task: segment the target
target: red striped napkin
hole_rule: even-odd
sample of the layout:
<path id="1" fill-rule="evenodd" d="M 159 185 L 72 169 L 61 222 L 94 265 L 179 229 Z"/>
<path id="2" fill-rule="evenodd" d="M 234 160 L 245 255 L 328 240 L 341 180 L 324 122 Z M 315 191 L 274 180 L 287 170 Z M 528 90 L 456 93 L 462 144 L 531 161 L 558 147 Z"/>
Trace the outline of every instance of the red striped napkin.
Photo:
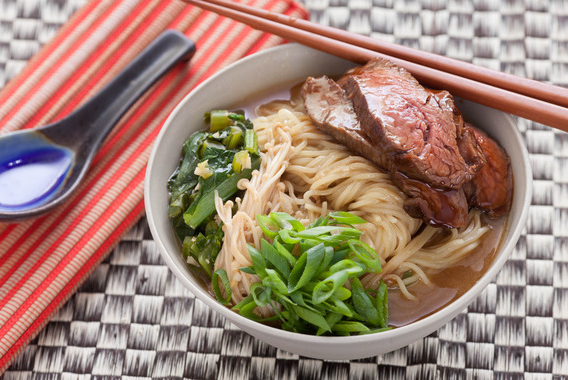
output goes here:
<path id="1" fill-rule="evenodd" d="M 92 0 L 76 13 L 57 35 L 32 58 L 21 74 L 8 83 L 0 93 L 0 133 L 43 125 L 63 117 L 95 93 L 166 28 L 177 29 L 196 41 L 197 51 L 190 64 L 178 64 L 135 105 L 105 142 L 95 159 L 88 175 L 74 196 L 63 205 L 46 216 L 20 223 L 0 224 L 0 374 L 5 371 L 14 358 L 48 321 L 104 257 L 109 253 L 125 232 L 139 220 L 143 213 L 143 183 L 145 168 L 152 144 L 168 114 L 186 93 L 214 72 L 246 55 L 283 42 L 280 38 L 261 33 L 243 25 L 187 5 L 177 0 Z M 292 0 L 246 0 L 247 4 L 298 17 L 308 17 L 307 11 Z"/>

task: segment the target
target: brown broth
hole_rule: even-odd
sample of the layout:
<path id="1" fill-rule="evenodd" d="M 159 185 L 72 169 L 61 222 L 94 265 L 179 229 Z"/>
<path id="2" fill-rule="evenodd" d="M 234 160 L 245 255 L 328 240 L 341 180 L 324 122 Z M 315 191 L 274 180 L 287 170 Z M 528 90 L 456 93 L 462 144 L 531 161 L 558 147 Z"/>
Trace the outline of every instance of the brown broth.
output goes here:
<path id="1" fill-rule="evenodd" d="M 459 298 L 475 284 L 491 266 L 502 242 L 503 231 L 506 227 L 507 216 L 495 220 L 482 216 L 482 223 L 492 228 L 482 237 L 480 246 L 469 255 L 453 266 L 436 273 L 427 273 L 432 284 L 428 285 L 420 282 L 410 287 L 409 291 L 416 296 L 417 300 L 409 300 L 397 289 L 389 289 L 389 324 L 395 327 L 403 326 L 423 318 L 433 313 Z"/>

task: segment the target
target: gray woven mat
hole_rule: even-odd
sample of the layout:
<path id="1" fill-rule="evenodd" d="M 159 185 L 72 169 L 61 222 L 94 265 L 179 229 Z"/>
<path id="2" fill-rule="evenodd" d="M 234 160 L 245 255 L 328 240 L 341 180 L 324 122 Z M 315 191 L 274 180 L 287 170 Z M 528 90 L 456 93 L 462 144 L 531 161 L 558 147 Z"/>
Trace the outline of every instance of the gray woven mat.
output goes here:
<path id="1" fill-rule="evenodd" d="M 568 377 L 568 135 L 520 119 L 518 124 L 525 137 L 534 170 L 534 194 L 527 226 L 512 256 L 495 280 L 470 307 L 434 334 L 395 352 L 359 361 L 322 361 L 303 358 L 273 348 L 240 331 L 213 313 L 184 289 L 162 262 L 144 220 L 136 226 L 20 356 L 4 375 L 4 379 L 37 378 L 93 378 L 101 376 L 144 378 L 153 377 L 207 379 L 277 379 L 476 378 L 528 378 L 543 379 Z M 443 54 L 509 72 L 568 86 L 568 2 L 564 0 L 473 0 L 305 0 L 314 21 Z M 25 62 L 85 0 L 0 0 L 0 86 L 21 69 Z"/>

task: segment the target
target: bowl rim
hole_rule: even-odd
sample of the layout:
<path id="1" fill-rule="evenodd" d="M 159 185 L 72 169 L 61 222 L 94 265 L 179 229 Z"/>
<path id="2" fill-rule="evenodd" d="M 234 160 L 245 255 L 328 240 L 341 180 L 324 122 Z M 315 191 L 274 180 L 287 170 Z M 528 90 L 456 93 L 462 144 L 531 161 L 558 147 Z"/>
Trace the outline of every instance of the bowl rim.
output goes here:
<path id="1" fill-rule="evenodd" d="M 313 344 L 317 341 L 321 343 L 367 343 L 382 339 L 390 339 L 405 335 L 418 334 L 422 337 L 442 326 L 455 317 L 472 302 L 495 277 L 509 258 L 526 224 L 532 196 L 532 172 L 528 152 L 521 133 L 511 115 L 504 113 L 504 115 L 513 126 L 513 136 L 515 143 L 521 147 L 522 157 L 526 180 L 526 190 L 518 223 L 514 228 L 508 241 L 502 243 L 501 247 L 490 267 L 474 285 L 458 298 L 432 314 L 403 326 L 376 334 L 345 336 L 318 336 L 296 333 L 269 326 L 246 318 L 226 307 L 213 298 L 200 287 L 187 280 L 179 267 L 172 261 L 153 221 L 153 213 L 151 205 L 151 190 L 148 184 L 154 169 L 153 164 L 158 153 L 158 147 L 171 126 L 172 121 L 184 106 L 204 88 L 221 76 L 225 75 L 236 67 L 246 65 L 252 60 L 261 59 L 265 56 L 299 48 L 314 50 L 295 43 L 288 43 L 270 48 L 243 58 L 217 72 L 190 91 L 177 105 L 169 115 L 163 125 L 154 143 L 148 162 L 145 178 L 144 195 L 146 214 L 151 233 L 163 259 L 179 281 L 198 299 L 236 325 L 240 328 L 244 325 L 256 330 L 259 334 L 293 340 L 299 343 Z M 429 332 L 425 334 L 420 333 L 421 330 Z M 254 335 L 249 330 L 245 329 L 247 333 Z M 500 254 L 505 250 L 507 254 Z"/>

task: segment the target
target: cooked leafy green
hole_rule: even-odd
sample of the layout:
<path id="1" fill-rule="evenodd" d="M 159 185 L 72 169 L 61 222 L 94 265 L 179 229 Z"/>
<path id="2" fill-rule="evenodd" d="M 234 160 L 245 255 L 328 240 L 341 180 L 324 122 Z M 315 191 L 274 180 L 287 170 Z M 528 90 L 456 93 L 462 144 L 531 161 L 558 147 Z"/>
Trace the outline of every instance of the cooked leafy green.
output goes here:
<path id="1" fill-rule="evenodd" d="M 300 333 L 344 335 L 373 333 L 388 330 L 388 298 L 386 285 L 382 280 L 377 290 L 364 289 L 359 278 L 367 272 L 381 273 L 380 260 L 377 253 L 359 239 L 361 232 L 352 226 L 366 221 L 356 216 L 345 212 L 331 213 L 324 218 L 319 218 L 306 228 L 297 220 L 285 213 L 272 212 L 269 216 L 258 215 L 257 220 L 266 237 L 273 240 L 271 244 L 263 237 L 259 251 L 252 246 L 248 247 L 252 262 L 251 267 L 241 268 L 243 272 L 258 275 L 260 282 L 253 284 L 247 297 L 233 308 L 243 316 L 258 321 L 263 320 L 253 311 L 258 307 L 269 306 L 276 315 L 268 320 L 279 321 L 283 329 Z M 222 281 L 225 289 L 225 297 L 216 293 L 220 301 L 226 303 L 231 296 L 226 281 Z M 227 276 L 221 272 L 213 285 L 219 290 L 219 280 Z"/>
<path id="2" fill-rule="evenodd" d="M 234 197 L 238 193 L 237 182 L 243 178 L 251 178 L 252 171 L 260 167 L 260 156 L 256 134 L 253 129 L 253 124 L 241 114 L 224 110 L 215 110 L 206 114 L 204 120 L 209 126 L 209 131 L 195 133 L 183 145 L 181 163 L 167 182 L 170 195 L 168 214 L 177 235 L 182 243 L 184 256 L 190 262 L 197 263 L 210 278 L 213 274 L 214 262 L 221 247 L 223 236 L 221 225 L 216 222 L 214 201 L 216 193 L 225 201 Z"/>

